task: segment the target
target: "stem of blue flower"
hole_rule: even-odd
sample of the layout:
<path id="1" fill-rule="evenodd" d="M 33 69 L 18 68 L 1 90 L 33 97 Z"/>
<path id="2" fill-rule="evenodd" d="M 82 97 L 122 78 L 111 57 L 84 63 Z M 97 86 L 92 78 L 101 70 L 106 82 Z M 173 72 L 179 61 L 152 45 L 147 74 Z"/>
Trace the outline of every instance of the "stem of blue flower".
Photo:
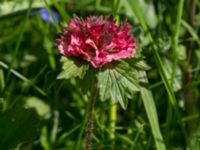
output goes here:
<path id="1" fill-rule="evenodd" d="M 88 120 L 87 124 L 86 137 L 86 150 L 90 150 L 91 148 L 92 142 L 93 126 L 93 119 L 94 103 L 96 98 L 97 92 L 97 85 L 95 82 L 92 89 L 91 99 L 89 105 Z"/>
<path id="2" fill-rule="evenodd" d="M 114 150 L 114 148 L 115 142 L 114 144 L 115 136 L 115 131 L 117 116 L 117 105 L 115 102 L 113 105 L 113 102 L 110 108 L 110 114 L 109 112 L 110 116 L 109 114 L 110 119 L 110 123 L 109 127 L 110 127 L 109 137 L 112 142 L 112 146 Z"/>

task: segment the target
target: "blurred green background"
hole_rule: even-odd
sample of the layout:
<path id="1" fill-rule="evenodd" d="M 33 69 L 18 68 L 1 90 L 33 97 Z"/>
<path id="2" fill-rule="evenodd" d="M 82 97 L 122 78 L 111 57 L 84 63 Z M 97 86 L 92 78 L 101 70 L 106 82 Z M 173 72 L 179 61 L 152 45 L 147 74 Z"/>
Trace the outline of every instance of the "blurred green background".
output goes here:
<path id="1" fill-rule="evenodd" d="M 55 39 L 58 38 L 57 32 L 62 30 L 62 25 L 67 24 L 74 15 L 84 18 L 91 15 L 100 15 L 107 16 L 111 15 L 118 16 L 121 20 L 125 19 L 132 24 L 133 28 L 131 32 L 135 37 L 138 46 L 138 50 L 144 56 L 146 63 L 152 68 L 146 72 L 149 82 L 149 90 L 153 95 L 153 101 L 157 109 L 155 112 L 158 117 L 159 125 L 166 149 L 173 150 L 200 150 L 200 134 L 199 119 L 200 97 L 199 93 L 200 87 L 200 77 L 199 73 L 200 67 L 200 1 L 196 0 L 123 0 L 6 0 L 1 0 L 0 3 L 0 150 L 14 149 L 17 150 L 69 150 L 76 149 L 77 142 L 81 142 L 79 149 L 84 149 L 85 140 L 85 136 L 80 134 L 80 129 L 83 123 L 87 104 L 87 98 L 83 96 L 80 86 L 76 80 L 64 81 L 66 80 L 57 80 L 56 77 L 61 70 L 60 57 L 56 45 Z M 101 102 L 96 99 L 94 117 L 94 129 L 92 149 L 97 150 L 108 150 L 112 149 L 119 150 L 148 150 L 157 149 L 155 143 L 151 128 L 146 111 L 144 107 L 140 92 L 134 94 L 134 99 L 130 99 L 127 110 L 124 110 L 118 107 L 115 138 L 111 140 L 108 136 L 110 131 L 108 128 L 109 124 L 109 120 L 108 113 L 111 106 L 109 101 Z M 46 10 L 45 15 L 50 13 L 52 17 L 56 12 L 59 16 L 59 21 L 56 22 L 57 16 L 54 17 L 54 21 L 50 21 L 39 12 L 42 7 Z M 168 84 L 172 85 L 172 89 L 171 93 L 174 97 L 170 98 L 169 89 L 165 87 Z M 168 80 L 164 80 L 162 76 L 162 70 L 163 68 Z M 153 52 L 159 55 L 161 59 L 155 58 Z M 162 66 L 158 66 L 158 61 L 162 61 Z M 171 99 L 175 100 L 177 104 L 171 103 Z"/>

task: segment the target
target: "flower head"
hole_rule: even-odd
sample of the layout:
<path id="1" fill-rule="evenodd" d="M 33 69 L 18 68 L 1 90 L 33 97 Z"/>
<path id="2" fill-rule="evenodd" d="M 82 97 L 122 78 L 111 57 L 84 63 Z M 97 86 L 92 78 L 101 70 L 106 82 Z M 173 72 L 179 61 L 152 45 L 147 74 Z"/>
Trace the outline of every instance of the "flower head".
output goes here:
<path id="1" fill-rule="evenodd" d="M 91 63 L 93 67 L 97 68 L 101 67 L 105 64 L 110 62 L 114 60 L 118 60 L 124 58 L 132 58 L 135 54 L 136 48 L 136 44 L 133 35 L 130 35 L 129 32 L 131 28 L 130 24 L 126 22 L 123 23 L 119 26 L 116 25 L 112 18 L 112 17 L 107 18 L 92 16 L 83 20 L 77 17 L 72 19 L 69 26 L 64 29 L 66 30 L 62 33 L 63 37 L 57 40 L 58 42 L 58 48 L 61 54 L 65 56 L 77 56 Z"/>

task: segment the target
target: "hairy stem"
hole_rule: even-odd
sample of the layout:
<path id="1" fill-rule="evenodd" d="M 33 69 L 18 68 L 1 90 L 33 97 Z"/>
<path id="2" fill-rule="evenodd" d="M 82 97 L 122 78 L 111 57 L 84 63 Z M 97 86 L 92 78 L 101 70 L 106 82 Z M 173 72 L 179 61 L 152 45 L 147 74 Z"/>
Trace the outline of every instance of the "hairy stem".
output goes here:
<path id="1" fill-rule="evenodd" d="M 90 102 L 89 106 L 88 119 L 86 134 L 86 150 L 90 150 L 91 148 L 92 142 L 93 126 L 93 118 L 94 104 L 96 97 L 97 90 L 97 86 L 95 82 L 94 85 L 92 89 L 92 93 Z"/>
<path id="2" fill-rule="evenodd" d="M 193 92 L 192 88 L 186 88 L 184 93 L 185 97 L 185 101 L 186 113 L 187 116 L 193 115 L 196 111 L 196 103 L 194 99 Z M 192 73 L 187 70 L 190 70 L 192 67 L 192 59 L 191 59 L 194 47 L 194 42 L 190 42 L 186 44 L 187 50 L 188 57 L 187 60 L 188 60 L 187 64 L 187 68 L 184 81 L 186 85 L 188 85 L 192 83 L 192 79 L 193 79 Z M 195 0 L 191 0 L 189 4 L 190 6 L 189 5 L 188 21 L 191 27 L 194 28 L 195 26 L 195 16 L 196 2 Z M 195 129 L 196 127 L 196 120 L 191 120 L 187 122 L 186 127 L 187 125 L 188 134 L 191 135 Z"/>

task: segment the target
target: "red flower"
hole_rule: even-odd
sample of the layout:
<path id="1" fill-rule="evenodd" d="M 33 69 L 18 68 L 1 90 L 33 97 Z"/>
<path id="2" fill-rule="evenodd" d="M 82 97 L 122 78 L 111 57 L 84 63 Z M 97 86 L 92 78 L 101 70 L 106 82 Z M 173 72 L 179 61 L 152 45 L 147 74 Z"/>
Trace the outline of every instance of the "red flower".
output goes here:
<path id="1" fill-rule="evenodd" d="M 124 58 L 129 58 L 134 56 L 136 50 L 136 44 L 133 36 L 128 34 L 132 26 L 126 22 L 125 22 L 119 26 L 116 25 L 111 17 L 106 19 L 102 17 L 91 16 L 84 20 L 77 17 L 71 20 L 69 27 L 66 27 L 64 32 L 62 33 L 63 37 L 57 40 L 58 42 L 58 48 L 61 54 L 65 56 L 77 56 L 91 63 L 93 67 L 98 68 L 105 64 L 114 60 L 118 60 Z"/>

